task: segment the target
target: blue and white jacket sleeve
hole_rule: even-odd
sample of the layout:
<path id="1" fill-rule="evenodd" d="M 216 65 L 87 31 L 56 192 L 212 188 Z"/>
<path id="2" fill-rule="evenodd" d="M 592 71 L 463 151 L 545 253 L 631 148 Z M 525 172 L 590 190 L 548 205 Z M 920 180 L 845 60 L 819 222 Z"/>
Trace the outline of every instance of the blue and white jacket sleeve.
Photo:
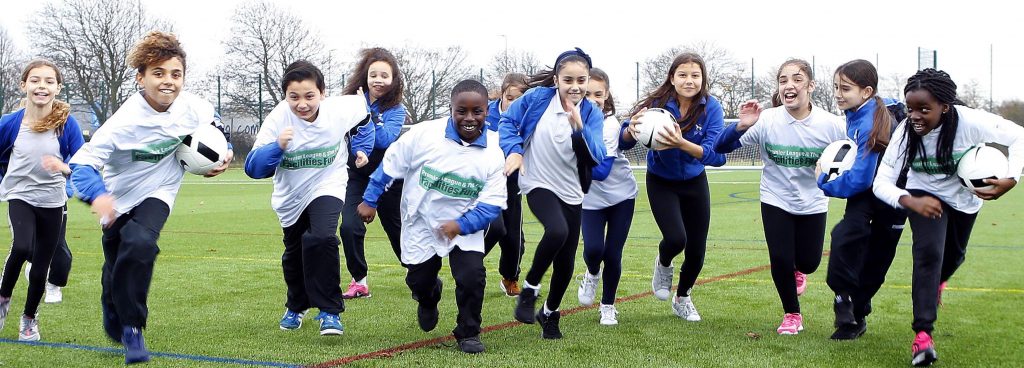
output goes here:
<path id="1" fill-rule="evenodd" d="M 522 133 L 521 125 L 526 114 L 527 107 L 526 98 L 521 97 L 513 102 L 506 111 L 502 114 L 498 124 L 499 140 L 503 153 L 506 157 L 514 153 L 522 154 L 524 151 L 523 146 L 524 140 Z"/>
<path id="2" fill-rule="evenodd" d="M 486 228 L 490 223 L 496 219 L 502 209 L 506 208 L 507 189 L 506 186 L 507 180 L 503 173 L 503 162 L 497 159 L 489 169 L 487 181 L 484 188 L 477 199 L 475 207 L 456 220 L 460 228 L 460 235 L 466 235 L 478 232 Z"/>
<path id="3" fill-rule="evenodd" d="M 716 167 L 724 165 L 726 161 L 726 156 L 722 153 L 717 152 L 715 148 L 718 137 L 722 134 L 724 123 L 724 114 L 721 106 L 716 99 L 711 98 L 707 105 L 706 116 L 706 121 L 704 127 L 705 135 L 700 144 L 703 150 L 703 155 L 700 161 L 706 166 L 712 166 Z"/>
<path id="4" fill-rule="evenodd" d="M 101 171 L 115 149 L 116 126 L 105 126 L 96 131 L 90 142 L 83 145 L 71 158 L 69 162 L 72 172 L 70 179 L 76 196 L 86 203 L 90 203 L 98 197 L 109 192 L 102 180 Z"/>
<path id="5" fill-rule="evenodd" d="M 69 115 L 60 139 L 60 149 L 61 157 L 64 163 L 69 163 L 72 158 L 84 144 L 84 140 L 81 129 L 78 123 L 72 116 Z M 74 189 L 70 180 L 66 180 L 66 192 L 69 198 L 74 197 Z"/>
<path id="6" fill-rule="evenodd" d="M 386 149 L 394 142 L 398 139 L 406 119 L 407 111 L 403 104 L 399 104 L 381 113 L 380 118 L 382 124 L 375 130 L 374 141 L 374 149 Z"/>
<path id="7" fill-rule="evenodd" d="M 593 180 L 605 180 L 610 174 L 614 162 L 617 157 L 621 131 L 619 123 L 613 116 L 605 117 L 605 123 L 603 140 L 606 150 L 606 157 L 592 169 Z"/>
<path id="8" fill-rule="evenodd" d="M 729 153 L 743 146 L 740 140 L 745 132 L 739 132 L 737 129 L 737 123 L 732 123 L 724 128 L 723 130 L 716 140 L 714 146 L 714 151 L 723 154 Z"/>
<path id="9" fill-rule="evenodd" d="M 246 158 L 245 163 L 245 172 L 250 178 L 257 179 L 261 179 L 268 178 L 273 176 L 284 155 L 284 151 L 277 142 L 279 134 L 279 125 L 285 121 L 281 114 L 286 113 L 292 113 L 289 111 L 282 111 L 280 105 L 269 114 L 260 128 L 252 149 Z"/>
<path id="10" fill-rule="evenodd" d="M 818 177 L 817 182 L 818 186 L 827 196 L 839 198 L 849 198 L 871 188 L 876 172 L 878 165 L 879 152 L 869 151 L 868 143 L 871 135 L 861 130 L 857 137 L 856 142 L 858 149 L 856 157 L 851 169 L 829 182 L 825 182 L 828 176 L 827 173 L 823 173 Z"/>
<path id="11" fill-rule="evenodd" d="M 414 128 L 406 134 L 402 136 L 387 149 L 384 155 L 382 162 L 370 176 L 370 180 L 363 194 L 363 202 L 372 208 L 376 208 L 379 198 L 388 188 L 395 179 L 405 179 L 410 168 L 411 162 L 417 150 L 415 146 L 420 140 L 416 138 L 421 134 L 418 129 Z"/>

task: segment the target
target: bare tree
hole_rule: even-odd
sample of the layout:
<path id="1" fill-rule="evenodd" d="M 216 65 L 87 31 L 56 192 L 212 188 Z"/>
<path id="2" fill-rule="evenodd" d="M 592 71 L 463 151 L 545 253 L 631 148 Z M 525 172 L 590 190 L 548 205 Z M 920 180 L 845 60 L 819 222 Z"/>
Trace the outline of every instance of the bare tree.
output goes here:
<path id="1" fill-rule="evenodd" d="M 958 98 L 968 106 L 974 108 L 988 110 L 990 108 L 988 99 L 984 90 L 980 86 L 979 82 L 972 78 L 971 80 L 957 88 L 958 92 Z"/>
<path id="2" fill-rule="evenodd" d="M 16 109 L 19 102 L 22 96 L 20 89 L 20 66 L 23 62 L 23 53 L 15 45 L 6 28 L 0 25 L 0 113 L 6 113 Z"/>
<path id="3" fill-rule="evenodd" d="M 814 72 L 815 76 L 815 89 L 811 97 L 814 105 L 825 109 L 834 114 L 839 114 L 840 112 L 835 100 L 835 89 L 833 85 L 833 68 L 819 64 Z"/>
<path id="4" fill-rule="evenodd" d="M 540 71 L 543 67 L 541 63 L 532 52 L 513 49 L 498 53 L 493 56 L 489 65 L 484 72 L 485 77 L 483 82 L 488 90 L 495 91 L 499 89 L 502 81 L 507 74 L 512 73 L 521 73 L 529 75 Z"/>
<path id="5" fill-rule="evenodd" d="M 340 69 L 331 65 L 333 60 L 321 41 L 316 30 L 307 27 L 300 17 L 267 1 L 245 3 L 238 7 L 232 17 L 231 37 L 224 42 L 225 54 L 221 69 L 223 94 L 230 102 L 232 110 L 251 116 L 261 118 L 283 99 L 279 86 L 284 69 L 291 63 L 300 59 L 308 60 L 325 72 Z"/>
<path id="6" fill-rule="evenodd" d="M 698 54 L 704 60 L 707 73 L 704 77 L 708 82 L 710 93 L 717 96 L 721 93 L 726 80 L 731 78 L 727 76 L 743 69 L 743 65 L 733 58 L 730 52 L 711 41 L 698 41 L 682 46 L 673 47 L 658 55 L 648 59 L 642 63 L 641 78 L 644 90 L 648 92 L 662 84 L 669 72 L 668 69 L 675 57 L 684 52 L 692 52 Z"/>
<path id="7" fill-rule="evenodd" d="M 893 73 L 883 78 L 879 82 L 879 92 L 882 97 L 894 98 L 900 100 L 904 99 L 903 89 L 906 84 L 907 79 L 908 78 L 899 73 Z"/>
<path id="8" fill-rule="evenodd" d="M 149 17 L 139 0 L 64 0 L 47 4 L 37 15 L 38 25 L 32 26 L 36 35 L 33 39 L 33 47 L 61 68 L 70 100 L 77 100 L 85 103 L 101 123 L 105 121 L 135 90 L 133 79 L 136 73 L 127 63 L 127 57 L 135 43 L 150 30 L 158 29 L 170 32 L 169 24 Z"/>
<path id="9" fill-rule="evenodd" d="M 999 115 L 1020 125 L 1024 126 L 1024 101 L 1015 99 L 1002 102 L 997 110 Z"/>
<path id="10" fill-rule="evenodd" d="M 466 54 L 460 46 L 451 46 L 445 49 L 434 49 L 406 46 L 392 50 L 399 63 L 405 87 L 403 101 L 410 119 L 415 123 L 435 118 L 444 114 L 449 107 L 451 90 L 460 80 L 472 77 L 472 73 L 465 64 Z"/>

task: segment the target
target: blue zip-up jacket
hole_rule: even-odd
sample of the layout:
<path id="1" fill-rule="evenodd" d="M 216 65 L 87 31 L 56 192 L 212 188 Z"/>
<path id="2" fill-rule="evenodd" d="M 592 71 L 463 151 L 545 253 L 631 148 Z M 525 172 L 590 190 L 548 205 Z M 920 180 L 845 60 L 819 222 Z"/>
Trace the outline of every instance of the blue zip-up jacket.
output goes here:
<path id="1" fill-rule="evenodd" d="M 499 99 L 491 100 L 488 104 L 488 114 L 486 119 L 486 123 L 487 129 L 497 132 L 501 116 L 500 108 L 501 98 L 497 98 Z"/>
<path id="2" fill-rule="evenodd" d="M 823 173 L 818 177 L 817 184 L 826 196 L 841 198 L 849 198 L 866 190 L 870 190 L 878 165 L 880 152 L 870 151 L 868 146 L 877 104 L 874 98 L 871 98 L 855 111 L 845 111 L 847 136 L 857 144 L 857 154 L 851 169 L 833 180 L 826 183 L 827 174 Z"/>
<path id="3" fill-rule="evenodd" d="M 723 130 L 724 122 L 724 113 L 720 103 L 713 95 L 701 99 L 700 103 L 706 105 L 703 114 L 699 116 L 694 126 L 687 132 L 683 134 L 683 138 L 703 148 L 703 157 L 698 159 L 686 153 L 680 149 L 670 149 L 659 151 L 649 149 L 647 157 L 648 172 L 662 178 L 670 180 L 688 180 L 701 174 L 707 166 L 723 166 L 726 161 L 725 155 L 714 150 L 714 144 Z M 672 99 L 666 103 L 664 109 L 670 111 L 677 120 L 681 118 L 681 113 L 676 99 Z M 620 149 L 625 151 L 636 145 L 636 141 L 628 142 L 622 139 L 620 134 Z M 629 119 L 622 124 L 622 129 L 628 129 Z"/>
<path id="4" fill-rule="evenodd" d="M 475 233 L 484 229 L 495 219 L 501 211 L 500 207 L 484 203 L 478 202 L 474 209 L 466 212 L 456 221 L 460 228 L 460 235 L 466 235 Z M 378 199 L 384 192 L 394 179 L 383 172 L 383 165 L 381 165 L 371 174 L 369 182 L 363 196 L 363 200 L 370 208 L 377 208 Z M 447 138 L 462 145 L 462 139 L 458 134 L 453 120 L 450 116 L 444 133 Z M 469 145 L 483 148 L 487 148 L 487 136 L 486 132 Z"/>
<path id="5" fill-rule="evenodd" d="M 528 90 L 519 98 L 513 102 L 501 117 L 499 124 L 500 145 L 506 157 L 513 153 L 523 154 L 524 150 L 523 145 L 532 135 L 537 125 L 551 101 L 557 93 L 557 89 L 553 87 L 535 87 Z M 577 168 L 582 188 L 584 193 L 588 192 L 591 183 L 593 167 L 605 159 L 606 153 L 606 148 L 603 142 L 603 125 L 604 117 L 602 112 L 591 100 L 584 100 L 580 105 L 580 113 L 583 120 L 583 129 L 573 132 L 571 137 L 573 149 L 577 158 Z"/>
<path id="6" fill-rule="evenodd" d="M 15 112 L 0 117 L 0 180 L 5 175 L 13 148 L 19 132 L 22 120 L 24 119 L 25 110 L 24 108 Z M 64 163 L 68 163 L 71 158 L 79 149 L 85 143 L 80 126 L 73 116 L 69 115 L 65 124 L 63 132 L 58 139 L 61 157 Z M 66 191 L 70 198 L 73 194 L 71 180 L 67 180 L 66 187 Z"/>
<path id="7" fill-rule="evenodd" d="M 390 146 L 398 137 L 405 122 L 407 113 L 406 109 L 402 103 L 381 112 L 381 99 L 370 104 L 369 97 L 369 92 L 365 92 L 364 96 L 370 109 L 371 116 L 371 120 L 375 125 L 375 136 L 373 148 L 383 150 Z M 372 152 L 366 151 L 368 155 Z"/>

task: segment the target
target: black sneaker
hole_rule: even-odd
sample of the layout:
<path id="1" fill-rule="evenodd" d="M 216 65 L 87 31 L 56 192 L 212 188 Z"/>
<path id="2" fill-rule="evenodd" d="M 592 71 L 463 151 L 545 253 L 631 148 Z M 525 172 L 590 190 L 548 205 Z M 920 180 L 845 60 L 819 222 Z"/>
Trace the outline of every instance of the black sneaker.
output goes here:
<path id="1" fill-rule="evenodd" d="M 834 306 L 835 318 L 834 327 L 839 328 L 842 326 L 855 324 L 855 318 L 853 310 L 853 302 L 849 296 L 836 295 L 834 301 Z"/>
<path id="2" fill-rule="evenodd" d="M 559 328 L 560 312 L 558 311 L 554 311 L 549 315 L 545 316 L 542 310 L 536 315 L 537 321 L 541 324 L 542 330 L 542 338 L 547 339 L 561 339 L 563 336 Z"/>
<path id="3" fill-rule="evenodd" d="M 439 300 L 432 304 L 420 302 L 418 303 L 417 316 L 419 327 L 426 332 L 432 331 L 438 325 L 439 312 L 438 307 Z M 442 289 L 442 281 L 438 278 L 436 282 L 435 292 Z"/>
<path id="4" fill-rule="evenodd" d="M 853 340 L 858 338 L 866 332 L 867 327 L 865 319 L 861 319 L 852 324 L 848 324 L 840 325 L 832 335 L 830 338 L 834 340 Z"/>
<path id="5" fill-rule="evenodd" d="M 470 354 L 474 354 L 481 353 L 485 351 L 485 347 L 479 338 L 479 336 L 475 336 L 471 337 L 459 339 L 457 341 L 459 348 L 462 352 Z"/>
<path id="6" fill-rule="evenodd" d="M 523 287 L 517 298 L 517 303 L 514 312 L 514 316 L 517 321 L 528 324 L 532 324 L 535 323 L 534 314 L 536 309 L 535 306 L 538 297 L 536 289 L 528 288 Z"/>

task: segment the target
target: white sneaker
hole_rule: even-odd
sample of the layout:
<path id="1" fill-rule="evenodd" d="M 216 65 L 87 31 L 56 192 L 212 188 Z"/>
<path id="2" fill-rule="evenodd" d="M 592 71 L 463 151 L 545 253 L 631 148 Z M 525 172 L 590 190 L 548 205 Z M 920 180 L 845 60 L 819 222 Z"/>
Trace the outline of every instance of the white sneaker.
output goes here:
<path id="1" fill-rule="evenodd" d="M 40 337 L 37 318 L 29 318 L 23 315 L 20 323 L 18 341 L 39 341 Z"/>
<path id="2" fill-rule="evenodd" d="M 692 302 L 691 297 L 683 296 L 678 296 L 673 299 L 672 306 L 675 314 L 681 318 L 693 322 L 701 321 L 701 317 Z"/>
<path id="3" fill-rule="evenodd" d="M 597 285 L 600 279 L 600 275 L 590 275 L 589 272 L 584 272 L 579 278 L 579 286 L 577 295 L 580 305 L 585 306 L 591 306 L 594 302 Z"/>
<path id="4" fill-rule="evenodd" d="M 667 267 L 661 266 L 659 258 L 657 256 L 654 262 L 654 267 L 652 279 L 652 289 L 654 296 L 660 300 L 668 300 L 671 292 L 672 282 L 674 271 L 674 267 L 670 265 Z"/>
<path id="5" fill-rule="evenodd" d="M 611 326 L 618 324 L 617 317 L 618 312 L 615 306 L 611 305 L 601 304 L 599 308 L 600 314 L 600 325 Z"/>
<path id="6" fill-rule="evenodd" d="M 62 302 L 62 288 L 51 283 L 47 282 L 45 286 L 45 292 L 44 303 L 53 304 Z"/>

